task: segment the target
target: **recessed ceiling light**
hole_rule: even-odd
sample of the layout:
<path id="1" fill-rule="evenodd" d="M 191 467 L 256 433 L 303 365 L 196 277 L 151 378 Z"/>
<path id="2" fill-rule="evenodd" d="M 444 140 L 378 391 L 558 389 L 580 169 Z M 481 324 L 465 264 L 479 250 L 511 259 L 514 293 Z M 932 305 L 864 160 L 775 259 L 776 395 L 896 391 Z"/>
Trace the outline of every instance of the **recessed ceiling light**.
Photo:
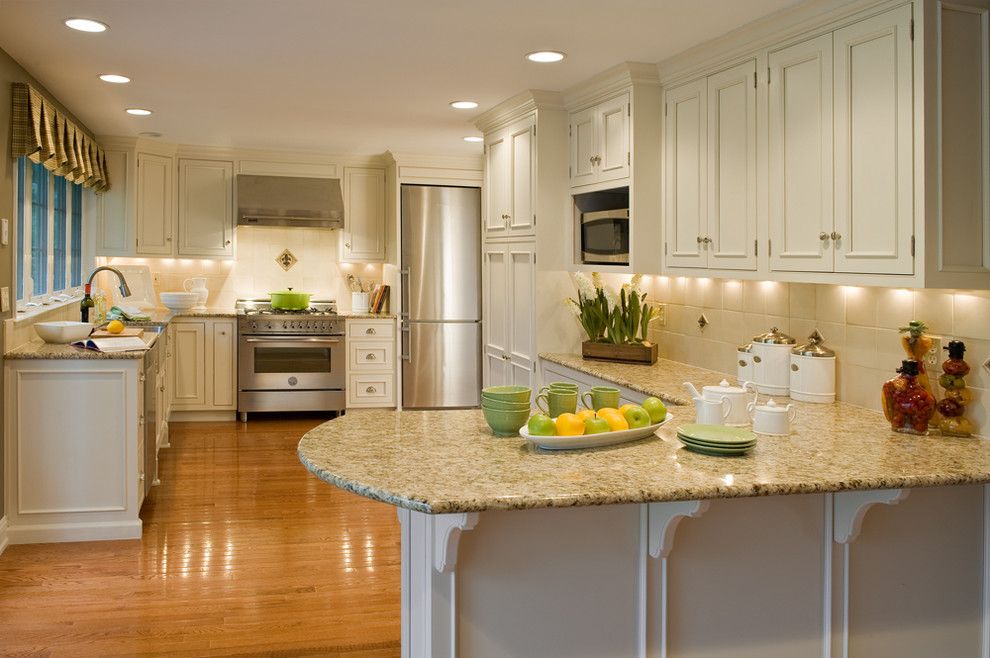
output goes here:
<path id="1" fill-rule="evenodd" d="M 539 63 L 548 63 L 559 62 L 565 58 L 565 53 L 559 51 L 545 50 L 543 51 L 537 51 L 529 53 L 525 56 L 528 60 Z"/>
<path id="2" fill-rule="evenodd" d="M 466 136 L 462 139 L 466 142 L 470 142 L 474 143 L 483 141 L 483 137 L 479 136 Z"/>
<path id="3" fill-rule="evenodd" d="M 101 22 L 89 19 L 81 18 L 72 18 L 65 20 L 64 24 L 70 28 L 79 31 L 94 33 L 104 32 L 108 29 L 107 25 Z"/>
<path id="4" fill-rule="evenodd" d="M 474 101 L 466 100 L 458 100 L 450 103 L 450 106 L 456 109 L 473 109 L 478 107 L 478 103 Z"/>
<path id="5" fill-rule="evenodd" d="M 110 83 L 119 84 L 123 84 L 128 83 L 132 80 L 130 78 L 122 75 L 114 74 L 103 74 L 98 77 L 103 81 Z"/>
<path id="6" fill-rule="evenodd" d="M 152 114 L 152 111 L 150 110 L 139 108 L 129 108 L 125 110 L 128 114 L 136 116 L 147 116 Z"/>

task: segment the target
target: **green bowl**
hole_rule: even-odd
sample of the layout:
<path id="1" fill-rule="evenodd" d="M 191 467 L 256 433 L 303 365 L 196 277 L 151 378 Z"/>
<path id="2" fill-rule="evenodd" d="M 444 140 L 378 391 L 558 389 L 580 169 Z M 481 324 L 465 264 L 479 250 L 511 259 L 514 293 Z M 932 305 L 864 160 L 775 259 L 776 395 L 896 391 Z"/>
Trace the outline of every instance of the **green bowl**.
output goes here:
<path id="1" fill-rule="evenodd" d="M 526 425 L 530 415 L 529 409 L 517 411 L 502 411 L 485 408 L 483 410 L 486 421 L 496 436 L 505 437 L 516 436 L 521 428 Z"/>
<path id="2" fill-rule="evenodd" d="M 517 411 L 528 410 L 531 408 L 528 400 L 524 402 L 510 402 L 482 397 L 481 406 L 485 408 L 502 411 Z"/>
<path id="3" fill-rule="evenodd" d="M 531 388 L 522 386 L 508 385 L 506 386 L 495 386 L 482 389 L 482 397 L 485 398 L 509 402 L 525 402 L 529 400 L 532 392 Z"/>

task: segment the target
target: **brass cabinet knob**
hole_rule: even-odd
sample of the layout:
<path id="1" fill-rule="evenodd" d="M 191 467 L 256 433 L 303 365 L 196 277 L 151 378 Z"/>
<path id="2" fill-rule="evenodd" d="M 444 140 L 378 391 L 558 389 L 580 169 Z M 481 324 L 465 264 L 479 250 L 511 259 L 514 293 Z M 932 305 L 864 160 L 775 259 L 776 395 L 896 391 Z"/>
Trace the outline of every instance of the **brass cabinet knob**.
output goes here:
<path id="1" fill-rule="evenodd" d="M 377 392 L 376 391 L 375 387 L 371 386 L 368 386 L 366 389 L 366 393 L 372 394 Z"/>
<path id="2" fill-rule="evenodd" d="M 372 335 L 376 334 L 376 330 L 374 328 L 370 327 L 366 329 L 366 334 L 371 335 Z"/>
<path id="3" fill-rule="evenodd" d="M 372 353 L 368 353 L 366 356 L 366 360 L 375 360 L 376 358 L 374 354 Z"/>
<path id="4" fill-rule="evenodd" d="M 841 234 L 833 231 L 830 236 L 833 241 L 836 241 L 841 239 Z"/>
<path id="5" fill-rule="evenodd" d="M 819 239 L 822 241 L 825 241 L 829 239 L 829 234 L 825 232 L 821 232 L 819 235 Z"/>
<path id="6" fill-rule="evenodd" d="M 346 242 L 345 245 L 345 247 L 349 249 L 351 248 L 351 244 L 350 242 Z"/>

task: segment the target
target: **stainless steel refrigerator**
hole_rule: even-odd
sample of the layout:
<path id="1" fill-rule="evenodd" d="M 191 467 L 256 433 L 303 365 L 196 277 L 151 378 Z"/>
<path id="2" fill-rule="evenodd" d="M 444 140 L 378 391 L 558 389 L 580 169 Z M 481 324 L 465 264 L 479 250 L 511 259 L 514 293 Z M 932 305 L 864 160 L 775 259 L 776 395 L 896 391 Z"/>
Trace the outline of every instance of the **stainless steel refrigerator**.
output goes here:
<path id="1" fill-rule="evenodd" d="M 471 407 L 480 405 L 481 371 L 481 249 L 480 188 L 403 185 L 401 189 L 401 214 L 402 262 L 401 266 L 402 402 L 404 408 L 438 408 Z"/>

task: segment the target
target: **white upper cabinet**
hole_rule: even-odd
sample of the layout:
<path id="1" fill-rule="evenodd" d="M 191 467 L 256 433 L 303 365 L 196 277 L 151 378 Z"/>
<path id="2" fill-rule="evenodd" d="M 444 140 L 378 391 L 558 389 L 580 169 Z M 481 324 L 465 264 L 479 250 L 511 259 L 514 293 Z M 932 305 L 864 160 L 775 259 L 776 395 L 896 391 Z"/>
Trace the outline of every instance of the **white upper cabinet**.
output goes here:
<path id="1" fill-rule="evenodd" d="M 485 177 L 486 183 L 485 201 L 483 211 L 486 240 L 502 236 L 532 236 L 535 232 L 535 135 L 535 117 L 528 117 L 486 137 Z"/>
<path id="2" fill-rule="evenodd" d="M 667 230 L 666 246 L 668 267 L 756 270 L 756 119 L 755 60 L 749 60 L 732 68 L 666 91 L 665 122 L 665 211 Z"/>
<path id="3" fill-rule="evenodd" d="M 383 261 L 386 254 L 385 169 L 344 167 L 343 191 L 345 208 L 344 212 L 343 261 L 353 262 Z"/>
<path id="4" fill-rule="evenodd" d="M 911 21 L 912 11 L 908 4 L 836 31 L 833 35 L 834 63 L 835 194 L 833 246 L 836 272 L 890 274 L 911 274 L 913 270 L 912 242 L 914 221 L 913 204 L 913 105 Z"/>
<path id="5" fill-rule="evenodd" d="M 833 253 L 830 247 L 830 235 L 833 230 L 832 69 L 832 34 L 827 34 L 769 54 L 769 188 L 768 192 L 770 270 L 831 271 L 833 267 Z"/>
<path id="6" fill-rule="evenodd" d="M 129 211 L 128 192 L 133 193 L 132 173 L 131 168 L 134 162 L 134 154 L 124 150 L 105 150 L 106 162 L 112 185 L 110 190 L 98 196 L 98 221 L 96 241 L 96 256 L 128 256 L 134 253 L 135 241 L 133 235 L 133 224 Z"/>
<path id="7" fill-rule="evenodd" d="M 197 257 L 232 257 L 234 225 L 233 206 L 233 163 L 229 161 L 218 161 L 187 159 L 180 159 L 178 166 L 178 255 Z"/>
<path id="8" fill-rule="evenodd" d="M 138 152 L 137 158 L 136 221 L 137 232 L 136 249 L 137 255 L 147 255 L 168 256 L 173 254 L 173 214 L 172 210 L 173 182 L 172 174 L 174 163 L 173 158 L 154 154 Z"/>
<path id="9" fill-rule="evenodd" d="M 631 157 L 630 146 L 630 94 L 627 92 L 594 106 L 570 114 L 570 175 L 572 188 L 612 181 L 622 181 L 629 178 Z"/>
<path id="10" fill-rule="evenodd" d="M 707 81 L 702 79 L 666 91 L 665 120 L 665 214 L 667 222 L 667 264 L 672 267 L 708 267 L 703 239 L 706 227 L 706 163 Z"/>
<path id="11" fill-rule="evenodd" d="M 702 242 L 708 251 L 708 268 L 756 270 L 757 209 L 756 188 L 756 60 L 750 60 L 728 70 L 709 76 L 707 83 L 707 225 Z"/>

